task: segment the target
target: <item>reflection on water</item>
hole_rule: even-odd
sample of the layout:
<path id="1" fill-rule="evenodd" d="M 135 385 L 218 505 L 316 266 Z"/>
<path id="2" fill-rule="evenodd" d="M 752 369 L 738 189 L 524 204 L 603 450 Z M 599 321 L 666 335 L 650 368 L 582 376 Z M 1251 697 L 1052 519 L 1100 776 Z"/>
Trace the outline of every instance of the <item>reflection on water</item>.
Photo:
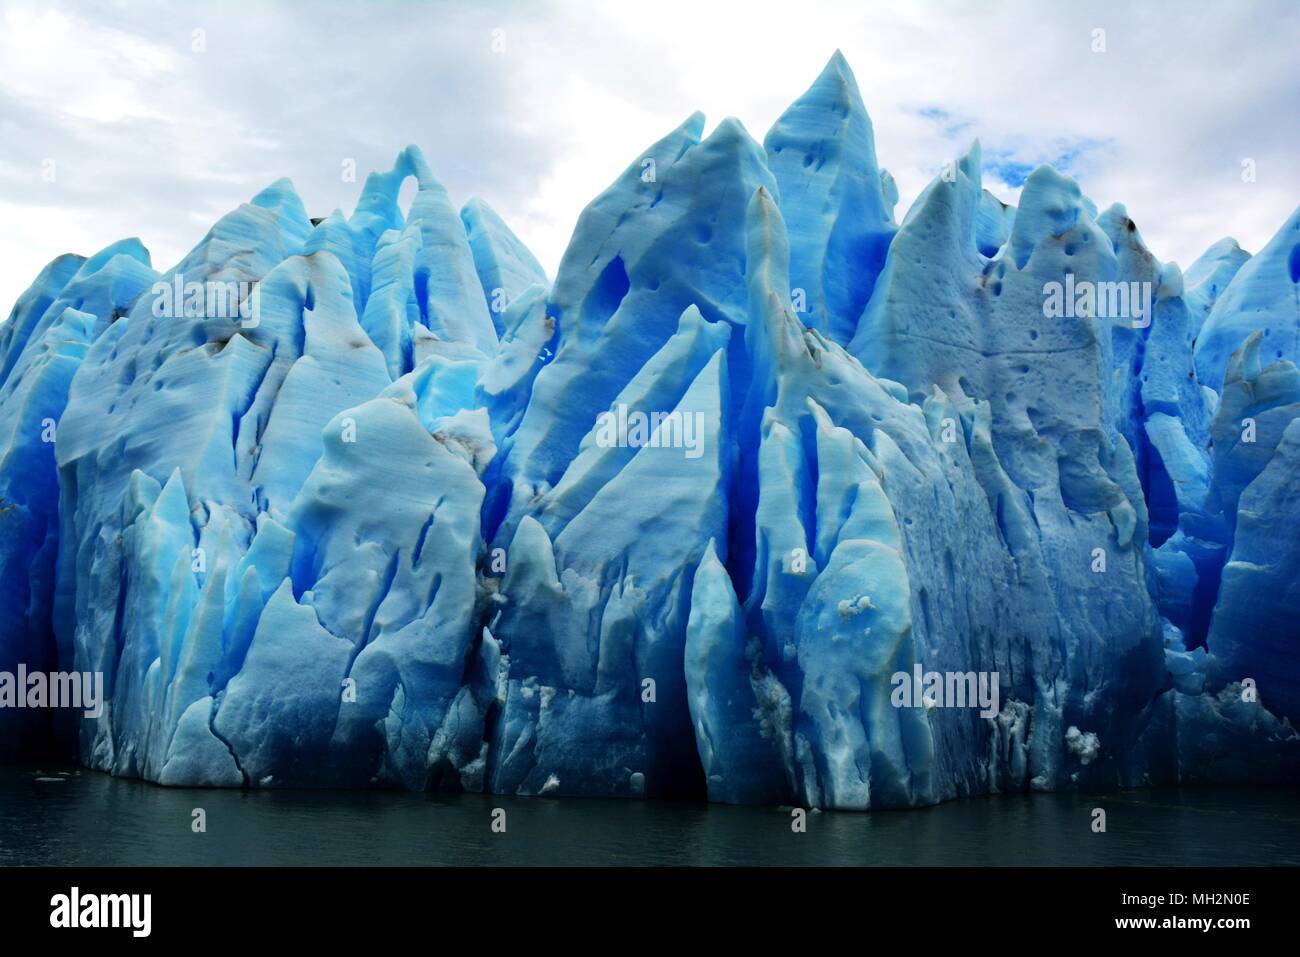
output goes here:
<path id="1" fill-rule="evenodd" d="M 1198 788 L 1127 791 L 1098 796 L 1043 794 L 972 798 L 921 810 L 809 814 L 807 833 L 792 833 L 790 809 L 742 808 L 687 803 L 349 791 L 234 791 L 165 788 L 76 769 L 0 768 L 0 864 L 153 865 L 492 865 L 748 865 L 1300 865 L 1300 792 L 1284 789 Z M 492 809 L 506 809 L 506 834 L 491 832 Z M 1092 833 L 1094 807 L 1106 809 L 1106 834 Z M 206 811 L 207 833 L 192 833 L 193 809 Z"/>

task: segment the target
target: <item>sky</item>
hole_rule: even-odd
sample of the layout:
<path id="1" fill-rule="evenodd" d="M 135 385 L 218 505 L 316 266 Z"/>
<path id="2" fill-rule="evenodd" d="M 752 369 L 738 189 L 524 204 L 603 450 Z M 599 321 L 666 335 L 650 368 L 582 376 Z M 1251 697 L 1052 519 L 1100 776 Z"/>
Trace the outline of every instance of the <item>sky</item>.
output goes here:
<path id="1" fill-rule="evenodd" d="M 50 259 L 67 251 L 88 255 L 118 238 L 138 236 L 161 271 L 177 263 L 219 217 L 283 175 L 292 179 L 312 217 L 353 208 L 367 171 L 388 168 L 403 146 L 416 142 L 457 204 L 477 195 L 495 207 L 553 275 L 581 210 L 650 144 L 699 108 L 713 126 L 735 115 L 759 141 L 782 111 L 806 90 L 838 47 L 851 64 L 873 122 L 878 159 L 900 186 L 899 218 L 928 181 L 980 139 L 986 188 L 1012 204 L 1027 173 L 1044 161 L 1075 177 L 1100 207 L 1123 201 L 1155 256 L 1187 266 L 1214 241 L 1230 235 L 1254 253 L 1300 204 L 1300 3 L 1006 0 L 999 3 L 664 0 L 285 3 L 250 0 L 177 4 L 4 0 L 0 22 L 0 318 Z"/>

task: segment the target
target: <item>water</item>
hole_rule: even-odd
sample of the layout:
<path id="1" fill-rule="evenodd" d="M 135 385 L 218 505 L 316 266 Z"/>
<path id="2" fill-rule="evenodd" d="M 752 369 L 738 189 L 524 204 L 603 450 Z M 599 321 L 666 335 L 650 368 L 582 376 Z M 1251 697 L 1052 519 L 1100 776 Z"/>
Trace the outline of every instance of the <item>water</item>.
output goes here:
<path id="1" fill-rule="evenodd" d="M 790 809 L 725 807 L 690 803 L 353 791 L 261 791 L 172 789 L 70 768 L 0 768 L 0 864 L 143 865 L 619 865 L 1300 865 L 1300 792 L 1285 789 L 1205 788 L 1135 790 L 1104 795 L 1042 794 L 972 798 L 921 810 L 809 814 L 807 834 L 792 833 Z M 1092 808 L 1107 810 L 1107 833 L 1092 833 Z M 493 808 L 506 810 L 506 834 L 490 831 Z M 192 810 L 206 810 L 207 833 L 192 833 Z"/>

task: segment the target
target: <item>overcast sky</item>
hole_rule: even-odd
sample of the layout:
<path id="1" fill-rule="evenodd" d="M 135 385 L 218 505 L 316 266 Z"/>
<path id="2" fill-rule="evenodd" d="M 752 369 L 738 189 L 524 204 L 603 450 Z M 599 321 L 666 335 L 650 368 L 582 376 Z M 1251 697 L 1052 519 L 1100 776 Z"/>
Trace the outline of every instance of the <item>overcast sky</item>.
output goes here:
<path id="1" fill-rule="evenodd" d="M 1012 203 L 1029 168 L 1049 161 L 1073 175 L 1100 206 L 1124 201 L 1156 256 L 1186 265 L 1225 234 L 1256 252 L 1300 203 L 1300 4 L 1293 2 L 1020 2 L 972 3 L 687 0 L 399 3 L 126 3 L 4 0 L 0 31 L 0 318 L 48 259 L 67 251 L 89 254 L 118 237 L 139 236 L 161 270 L 173 266 L 217 218 L 281 175 L 292 178 L 312 216 L 351 210 L 368 170 L 388 167 L 403 145 L 418 143 L 457 204 L 477 194 L 497 209 L 553 274 L 581 208 L 655 140 L 698 108 L 715 124 L 734 114 L 760 142 L 773 119 L 808 87 L 837 46 L 847 55 L 874 123 L 879 160 L 900 182 L 901 213 L 946 160 L 982 140 L 986 186 Z M 344 160 L 356 160 L 356 182 L 343 178 Z M 1255 182 L 1242 182 L 1245 160 L 1254 162 Z"/>

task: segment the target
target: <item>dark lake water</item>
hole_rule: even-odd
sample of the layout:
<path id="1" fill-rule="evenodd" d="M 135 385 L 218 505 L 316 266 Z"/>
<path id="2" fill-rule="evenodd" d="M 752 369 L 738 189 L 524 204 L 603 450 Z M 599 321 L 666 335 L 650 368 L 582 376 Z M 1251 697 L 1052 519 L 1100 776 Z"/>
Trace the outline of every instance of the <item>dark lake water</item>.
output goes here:
<path id="1" fill-rule="evenodd" d="M 1035 794 L 965 799 L 922 810 L 808 814 L 807 833 L 792 833 L 790 809 L 733 807 L 667 802 L 345 791 L 239 791 L 172 789 L 70 768 L 0 768 L 0 864 L 11 865 L 942 865 L 1300 865 L 1300 792 L 1285 789 L 1205 788 L 1134 790 L 1103 795 Z M 1092 809 L 1106 809 L 1106 833 L 1092 832 Z M 207 833 L 191 831 L 193 809 L 206 811 Z M 494 808 L 506 811 L 506 833 L 491 832 Z"/>

